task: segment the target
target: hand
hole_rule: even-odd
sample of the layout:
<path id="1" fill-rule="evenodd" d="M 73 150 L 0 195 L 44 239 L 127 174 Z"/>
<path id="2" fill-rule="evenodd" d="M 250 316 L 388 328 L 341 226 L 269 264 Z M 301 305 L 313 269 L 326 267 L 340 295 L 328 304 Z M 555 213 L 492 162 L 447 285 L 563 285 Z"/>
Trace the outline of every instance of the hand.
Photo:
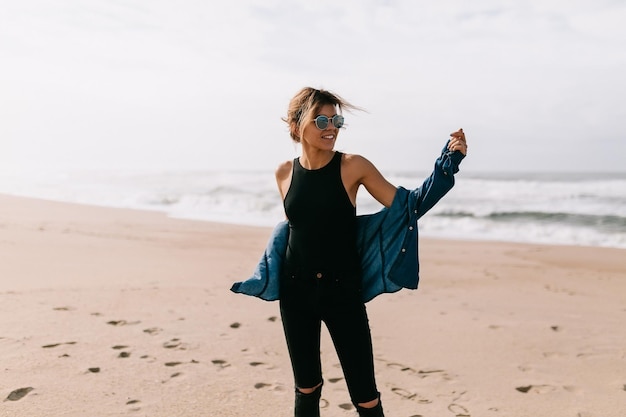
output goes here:
<path id="1" fill-rule="evenodd" d="M 459 130 L 450 134 L 451 138 L 448 146 L 448 150 L 453 151 L 458 151 L 465 155 L 467 154 L 467 145 L 465 135 L 463 129 L 459 129 Z"/>

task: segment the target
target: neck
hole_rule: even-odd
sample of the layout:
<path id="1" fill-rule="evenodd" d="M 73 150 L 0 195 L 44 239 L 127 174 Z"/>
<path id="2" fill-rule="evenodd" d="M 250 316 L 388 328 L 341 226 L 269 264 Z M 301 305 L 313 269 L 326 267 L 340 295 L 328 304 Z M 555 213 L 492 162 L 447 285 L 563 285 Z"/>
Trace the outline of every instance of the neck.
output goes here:
<path id="1" fill-rule="evenodd" d="M 313 170 L 321 168 L 328 164 L 335 154 L 335 150 L 305 149 L 303 146 L 302 153 L 300 157 L 300 163 L 305 169 Z"/>

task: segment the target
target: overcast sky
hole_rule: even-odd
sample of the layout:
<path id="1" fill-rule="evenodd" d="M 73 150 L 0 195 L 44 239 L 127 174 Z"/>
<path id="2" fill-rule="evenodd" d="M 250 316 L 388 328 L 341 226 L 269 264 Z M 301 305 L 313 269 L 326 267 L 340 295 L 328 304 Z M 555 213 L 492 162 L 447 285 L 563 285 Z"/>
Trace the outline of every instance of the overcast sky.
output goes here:
<path id="1" fill-rule="evenodd" d="M 464 169 L 479 171 L 519 170 L 600 171 L 626 171 L 626 0 L 473 0 L 420 1 L 416 0 L 305 0 L 171 1 L 159 0 L 0 0 L 0 170 L 119 169 L 273 169 L 279 162 L 298 154 L 281 119 L 291 97 L 303 86 L 327 88 L 368 111 L 345 115 L 347 127 L 340 135 L 336 148 L 370 158 L 382 171 L 428 169 L 450 133 L 462 126 L 468 135 L 470 157 L 464 163 Z"/>

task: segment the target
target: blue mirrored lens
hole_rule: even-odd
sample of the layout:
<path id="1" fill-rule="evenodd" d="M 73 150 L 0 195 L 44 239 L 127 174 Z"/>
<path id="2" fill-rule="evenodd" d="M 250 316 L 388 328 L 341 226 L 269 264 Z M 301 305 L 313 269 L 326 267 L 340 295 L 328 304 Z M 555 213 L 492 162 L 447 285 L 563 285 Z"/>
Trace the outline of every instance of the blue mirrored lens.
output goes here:
<path id="1" fill-rule="evenodd" d="M 329 118 L 325 116 L 321 115 L 315 118 L 315 123 L 317 128 L 321 130 L 323 130 L 327 128 L 329 123 Z"/>
<path id="2" fill-rule="evenodd" d="M 343 126 L 344 122 L 344 117 L 340 115 L 335 115 L 334 117 L 333 115 L 332 121 L 335 128 L 340 128 Z"/>

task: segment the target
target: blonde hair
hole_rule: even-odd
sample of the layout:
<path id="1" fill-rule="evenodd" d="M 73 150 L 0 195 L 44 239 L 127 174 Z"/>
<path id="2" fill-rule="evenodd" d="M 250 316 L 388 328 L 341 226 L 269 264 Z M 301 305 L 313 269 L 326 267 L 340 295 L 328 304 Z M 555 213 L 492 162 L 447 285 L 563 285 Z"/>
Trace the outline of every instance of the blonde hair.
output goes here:
<path id="1" fill-rule="evenodd" d="M 359 110 L 361 109 L 351 104 L 339 96 L 329 91 L 321 89 L 315 89 L 311 87 L 305 87 L 298 92 L 291 100 L 288 108 L 287 117 L 281 119 L 289 125 L 290 135 L 294 142 L 299 143 L 303 134 L 304 129 L 308 123 L 312 121 L 319 110 L 325 105 L 329 104 L 338 108 L 340 115 L 344 108 L 350 110 Z"/>

